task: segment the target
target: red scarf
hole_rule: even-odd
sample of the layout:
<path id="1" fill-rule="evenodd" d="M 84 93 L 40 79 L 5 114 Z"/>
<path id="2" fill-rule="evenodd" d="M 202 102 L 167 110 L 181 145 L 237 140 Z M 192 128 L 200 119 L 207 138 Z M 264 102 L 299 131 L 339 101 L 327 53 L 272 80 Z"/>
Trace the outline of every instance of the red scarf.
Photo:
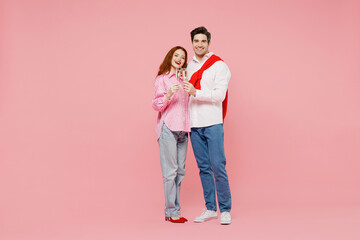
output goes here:
<path id="1" fill-rule="evenodd" d="M 219 61 L 223 61 L 221 58 L 215 55 L 212 55 L 202 66 L 198 71 L 194 73 L 189 81 L 195 88 L 196 89 L 201 90 L 201 84 L 200 84 L 202 76 L 204 71 L 211 67 L 215 62 Z M 228 95 L 228 91 L 227 90 L 226 95 L 224 101 L 222 102 L 223 116 L 223 121 L 225 117 L 227 112 Z"/>

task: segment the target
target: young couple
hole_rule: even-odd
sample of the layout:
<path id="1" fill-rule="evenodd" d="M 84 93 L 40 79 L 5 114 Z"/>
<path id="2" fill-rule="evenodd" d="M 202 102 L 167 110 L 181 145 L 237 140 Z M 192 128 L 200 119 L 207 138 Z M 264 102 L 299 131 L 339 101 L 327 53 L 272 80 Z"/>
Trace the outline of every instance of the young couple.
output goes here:
<path id="1" fill-rule="evenodd" d="M 181 216 L 179 198 L 181 182 L 185 175 L 185 163 L 188 139 L 188 132 L 190 132 L 192 146 L 199 170 L 206 207 L 202 214 L 193 220 L 198 223 L 218 218 L 217 210 L 216 193 L 221 215 L 220 224 L 231 224 L 231 197 L 227 173 L 225 168 L 226 162 L 224 150 L 224 143 L 223 120 L 226 113 L 228 84 L 231 74 L 227 65 L 217 56 L 208 50 L 210 43 L 211 35 L 205 27 L 199 27 L 191 31 L 191 39 L 195 56 L 187 65 L 187 52 L 183 47 L 177 46 L 171 49 L 160 66 L 155 83 L 155 94 L 152 104 L 153 108 L 159 112 L 156 129 L 160 151 L 160 160 L 163 179 L 165 198 L 165 220 L 175 223 L 183 223 L 188 220 Z M 177 77 L 176 71 L 181 68 L 187 68 L 189 82 L 183 76 Z"/>

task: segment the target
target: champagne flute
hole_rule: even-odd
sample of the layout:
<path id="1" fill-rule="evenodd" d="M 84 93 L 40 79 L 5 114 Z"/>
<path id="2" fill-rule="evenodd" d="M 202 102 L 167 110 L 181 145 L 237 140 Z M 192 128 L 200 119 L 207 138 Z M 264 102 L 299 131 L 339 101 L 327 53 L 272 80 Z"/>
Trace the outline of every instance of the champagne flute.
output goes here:
<path id="1" fill-rule="evenodd" d="M 188 81 L 188 73 L 186 68 L 181 68 L 179 69 L 180 73 L 180 77 L 182 78 L 184 84 L 185 81 Z M 182 86 L 183 91 L 184 91 L 183 87 L 183 83 Z"/>
<path id="2" fill-rule="evenodd" d="M 176 76 L 177 80 L 180 80 L 181 72 L 181 68 L 176 68 Z"/>
<path id="3" fill-rule="evenodd" d="M 183 81 L 188 81 L 188 73 L 186 68 L 181 68 L 181 74 L 183 78 Z"/>

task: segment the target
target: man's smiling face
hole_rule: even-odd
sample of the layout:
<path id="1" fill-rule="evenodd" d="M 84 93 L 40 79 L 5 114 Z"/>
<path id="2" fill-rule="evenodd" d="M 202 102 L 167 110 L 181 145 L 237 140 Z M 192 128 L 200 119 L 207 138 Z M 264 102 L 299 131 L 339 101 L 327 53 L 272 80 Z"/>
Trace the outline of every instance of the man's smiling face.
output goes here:
<path id="1" fill-rule="evenodd" d="M 202 58 L 203 56 L 209 52 L 208 49 L 210 43 L 209 43 L 206 35 L 204 34 L 196 34 L 193 39 L 192 43 L 193 49 L 195 53 L 195 54 L 198 58 Z"/>

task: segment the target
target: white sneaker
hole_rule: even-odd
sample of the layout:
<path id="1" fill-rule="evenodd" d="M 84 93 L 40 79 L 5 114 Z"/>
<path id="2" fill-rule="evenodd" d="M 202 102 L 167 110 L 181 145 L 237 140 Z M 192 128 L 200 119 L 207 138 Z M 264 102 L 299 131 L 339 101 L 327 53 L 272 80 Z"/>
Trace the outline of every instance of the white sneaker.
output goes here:
<path id="1" fill-rule="evenodd" d="M 228 225 L 231 224 L 231 216 L 229 212 L 223 212 L 222 211 L 221 216 L 220 224 L 224 225 Z"/>
<path id="2" fill-rule="evenodd" d="M 217 219 L 218 217 L 217 212 L 212 210 L 205 210 L 200 216 L 195 218 L 194 221 L 194 222 L 199 223 L 214 219 Z"/>

